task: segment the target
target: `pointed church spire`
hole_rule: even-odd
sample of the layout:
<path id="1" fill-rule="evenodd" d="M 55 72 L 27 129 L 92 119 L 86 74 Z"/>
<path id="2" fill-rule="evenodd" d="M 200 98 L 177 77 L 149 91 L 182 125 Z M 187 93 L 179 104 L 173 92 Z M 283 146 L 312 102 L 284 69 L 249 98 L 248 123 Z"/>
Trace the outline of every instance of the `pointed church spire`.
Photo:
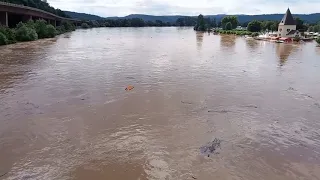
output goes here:
<path id="1" fill-rule="evenodd" d="M 280 24 L 285 25 L 296 25 L 296 23 L 291 13 L 289 8 L 288 8 L 285 15 L 283 17 L 280 23 Z"/>

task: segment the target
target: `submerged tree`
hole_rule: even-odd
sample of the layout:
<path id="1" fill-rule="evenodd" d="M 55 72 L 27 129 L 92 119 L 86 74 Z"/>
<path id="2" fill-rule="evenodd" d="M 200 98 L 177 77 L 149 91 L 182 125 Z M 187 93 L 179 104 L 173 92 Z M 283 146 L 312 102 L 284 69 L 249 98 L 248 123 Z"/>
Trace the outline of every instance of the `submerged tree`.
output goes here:
<path id="1" fill-rule="evenodd" d="M 228 22 L 225 26 L 225 28 L 223 29 L 228 30 L 232 30 L 232 26 L 231 22 Z"/>
<path id="2" fill-rule="evenodd" d="M 230 22 L 232 26 L 232 29 L 235 29 L 237 26 L 239 22 L 238 21 L 237 17 L 235 16 L 226 16 L 222 19 L 221 23 L 223 28 L 225 28 L 227 23 L 228 23 Z"/>
<path id="3" fill-rule="evenodd" d="M 253 20 L 255 21 L 251 21 L 248 25 L 247 29 L 249 30 L 247 31 L 256 32 L 260 32 L 262 28 L 261 27 L 261 22 L 259 21 Z"/>
<path id="4" fill-rule="evenodd" d="M 197 19 L 197 23 L 194 29 L 198 31 L 205 31 L 206 29 L 205 24 L 205 20 L 203 15 L 201 14 L 200 14 Z"/>

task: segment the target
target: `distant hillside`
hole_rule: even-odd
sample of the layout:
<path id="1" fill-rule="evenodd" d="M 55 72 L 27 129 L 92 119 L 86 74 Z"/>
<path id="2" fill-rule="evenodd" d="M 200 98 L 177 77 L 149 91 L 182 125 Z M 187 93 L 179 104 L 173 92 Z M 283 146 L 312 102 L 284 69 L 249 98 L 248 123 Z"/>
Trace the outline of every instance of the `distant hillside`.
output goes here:
<path id="1" fill-rule="evenodd" d="M 272 20 L 279 21 L 282 19 L 283 15 L 284 14 L 265 14 L 261 15 L 237 15 L 240 23 L 248 22 L 254 20 Z M 312 14 L 293 14 L 294 17 L 298 17 L 303 20 L 309 23 L 315 23 L 319 21 L 320 21 L 320 13 L 316 13 Z"/>
<path id="2" fill-rule="evenodd" d="M 110 17 L 107 19 L 122 19 L 139 18 L 143 19 L 145 21 L 153 21 L 160 20 L 164 22 L 168 22 L 172 23 L 176 22 L 177 19 L 181 17 L 187 17 L 185 16 L 180 15 L 170 16 L 157 16 L 138 14 L 133 14 L 123 17 Z M 279 21 L 283 18 L 283 14 L 264 14 L 262 15 L 235 15 L 237 16 L 240 23 L 244 23 L 247 22 L 254 20 L 274 20 Z M 305 15 L 307 14 L 300 14 L 294 15 L 292 16 L 298 17 L 307 22 L 311 23 L 315 23 L 319 21 L 320 21 L 320 13 L 314 13 L 316 14 L 311 14 Z M 217 21 L 221 21 L 222 18 L 227 15 L 221 14 L 217 15 L 208 15 L 205 17 L 216 18 Z"/>
<path id="3" fill-rule="evenodd" d="M 139 18 L 144 20 L 145 21 L 151 21 L 156 22 L 154 21 L 159 20 L 165 22 L 175 23 L 177 19 L 182 17 L 186 17 L 188 16 L 178 15 L 169 16 L 171 15 L 165 16 L 156 16 L 152 15 L 136 14 L 132 14 L 127 16 L 121 17 L 107 17 L 107 19 L 126 19 Z"/>
<path id="4" fill-rule="evenodd" d="M 66 15 L 70 16 L 71 18 L 83 20 L 100 20 L 105 18 L 95 15 L 93 15 L 84 13 L 80 13 L 68 11 L 64 11 Z"/>
<path id="5" fill-rule="evenodd" d="M 132 14 L 127 16 L 121 17 L 108 17 L 105 19 L 126 19 L 139 18 L 144 20 L 145 21 L 151 21 L 155 22 L 156 20 L 160 20 L 164 22 L 166 22 L 175 23 L 177 19 L 182 17 L 186 17 L 188 16 L 178 15 L 158 16 L 139 14 Z M 261 15 L 235 15 L 238 16 L 239 23 L 243 23 L 248 22 L 254 20 L 274 20 L 279 21 L 283 18 L 283 14 L 263 14 Z M 73 18 L 87 20 L 100 20 L 105 18 L 99 16 L 88 14 L 65 11 L 65 13 L 69 16 Z M 305 21 L 309 23 L 315 23 L 319 21 L 320 21 L 320 13 L 316 13 L 312 14 L 295 14 L 292 16 L 298 17 Z M 217 15 L 208 15 L 205 17 L 216 18 L 217 21 L 221 21 L 221 19 L 225 16 L 227 15 L 224 14 L 221 14 Z M 191 16 L 194 17 L 196 16 Z"/>

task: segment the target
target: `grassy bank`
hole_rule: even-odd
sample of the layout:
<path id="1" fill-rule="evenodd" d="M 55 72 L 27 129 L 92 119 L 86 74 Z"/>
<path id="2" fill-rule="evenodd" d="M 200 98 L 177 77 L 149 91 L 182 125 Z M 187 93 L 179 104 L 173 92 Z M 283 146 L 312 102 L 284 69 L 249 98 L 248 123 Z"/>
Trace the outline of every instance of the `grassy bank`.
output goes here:
<path id="1" fill-rule="evenodd" d="M 11 44 L 18 42 L 33 41 L 39 39 L 48 38 L 52 38 L 56 36 L 57 35 L 67 32 L 74 31 L 75 27 L 72 23 L 65 21 L 60 24 L 62 25 L 55 28 L 53 25 L 49 24 L 44 20 L 40 20 L 34 21 L 31 20 L 26 23 L 21 23 L 17 24 L 16 28 L 10 28 L 2 26 L 0 26 L 0 45 L 4 45 Z"/>

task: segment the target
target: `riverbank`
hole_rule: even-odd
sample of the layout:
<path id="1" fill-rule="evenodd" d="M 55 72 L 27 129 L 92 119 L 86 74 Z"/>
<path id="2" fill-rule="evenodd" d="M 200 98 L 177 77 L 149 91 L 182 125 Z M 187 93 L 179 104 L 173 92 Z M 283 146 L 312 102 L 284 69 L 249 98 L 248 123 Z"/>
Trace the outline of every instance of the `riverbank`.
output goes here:
<path id="1" fill-rule="evenodd" d="M 36 41 L 34 40 L 49 38 L 53 38 L 58 35 L 61 34 L 68 32 L 74 31 L 76 29 L 75 26 L 71 23 L 66 21 L 62 21 L 61 26 L 54 27 L 53 25 L 49 24 L 44 20 L 40 20 L 34 21 L 31 20 L 26 23 L 21 22 L 17 24 L 16 28 L 10 28 L 2 26 L 0 26 L 0 45 L 4 45 L 13 44 L 19 42 Z"/>

